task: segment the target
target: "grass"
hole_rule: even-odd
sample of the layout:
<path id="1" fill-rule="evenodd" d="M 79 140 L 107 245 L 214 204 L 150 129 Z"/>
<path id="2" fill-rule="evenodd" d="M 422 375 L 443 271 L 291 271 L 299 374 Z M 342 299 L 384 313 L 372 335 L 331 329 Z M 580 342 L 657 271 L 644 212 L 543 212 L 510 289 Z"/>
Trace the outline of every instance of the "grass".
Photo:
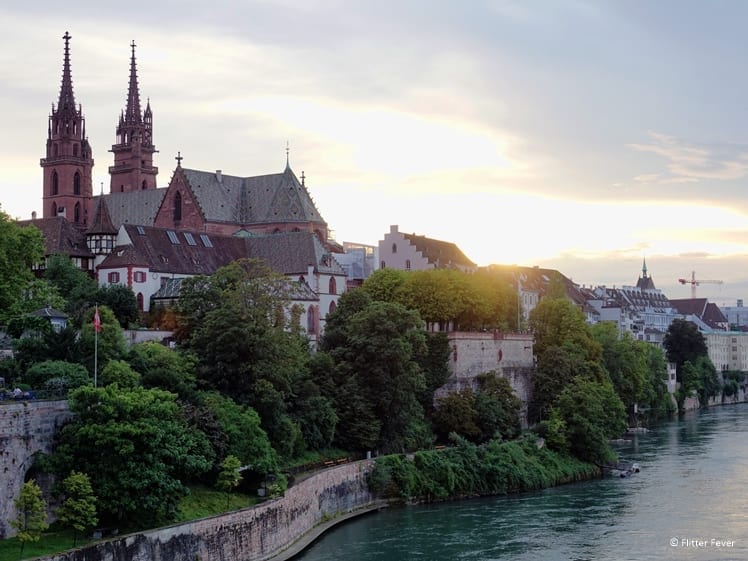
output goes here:
<path id="1" fill-rule="evenodd" d="M 26 559 L 50 555 L 67 550 L 72 548 L 73 540 L 72 530 L 62 529 L 53 524 L 49 530 L 42 535 L 40 541 L 26 543 L 23 553 L 23 559 Z M 0 540 L 0 561 L 16 561 L 19 559 L 20 543 L 15 537 L 10 539 Z M 85 536 L 78 536 L 76 542 L 76 546 L 80 546 L 90 542 Z"/>
<path id="2" fill-rule="evenodd" d="M 177 523 L 198 519 L 248 507 L 258 503 L 259 498 L 237 493 L 230 494 L 227 509 L 227 497 L 225 493 L 206 486 L 195 486 L 190 487 L 190 494 L 181 501 L 178 508 Z"/>
<path id="3" fill-rule="evenodd" d="M 178 513 L 175 523 L 180 523 L 189 521 L 251 506 L 259 502 L 259 498 L 237 493 L 230 494 L 228 508 L 226 494 L 206 486 L 191 486 L 189 495 L 180 502 Z M 52 555 L 72 548 L 73 538 L 72 530 L 61 529 L 57 524 L 53 524 L 48 531 L 43 534 L 39 542 L 25 544 L 22 559 L 27 559 Z M 19 561 L 20 542 L 15 538 L 0 540 L 0 561 Z M 90 539 L 91 531 L 85 536 L 78 535 L 76 542 L 76 548 L 94 541 Z"/>

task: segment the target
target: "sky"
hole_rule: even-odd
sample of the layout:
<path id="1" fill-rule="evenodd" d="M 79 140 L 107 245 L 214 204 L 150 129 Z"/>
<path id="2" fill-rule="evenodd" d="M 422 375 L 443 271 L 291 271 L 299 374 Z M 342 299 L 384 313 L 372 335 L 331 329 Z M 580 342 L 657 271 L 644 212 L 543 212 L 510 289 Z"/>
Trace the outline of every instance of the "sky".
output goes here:
<path id="1" fill-rule="evenodd" d="M 28 218 L 35 209 L 41 215 L 42 168 L 50 107 L 59 98 L 64 32 L 71 33 L 71 66 L 76 101 L 82 105 L 94 158 L 93 185 L 108 188 L 116 123 L 126 100 L 131 41 L 135 41 L 141 99 L 152 104 L 159 186 L 167 186 L 181 151 L 183 167 L 246 177 L 283 171 L 288 144 L 291 169 L 306 176 L 306 185 L 337 240 L 376 244 L 394 223 L 403 231 L 454 242 L 478 265 L 497 263 L 555 268 L 580 285 L 635 285 L 645 258 L 650 276 L 669 298 L 690 298 L 691 286 L 679 284 L 678 278 L 723 281 L 698 285 L 696 294 L 724 306 L 748 297 L 748 72 L 747 2 L 687 0 L 471 0 L 242 0 L 121 2 L 36 0 L 0 4 L 0 100 L 4 115 L 0 136 L 0 208 L 13 217 Z"/>

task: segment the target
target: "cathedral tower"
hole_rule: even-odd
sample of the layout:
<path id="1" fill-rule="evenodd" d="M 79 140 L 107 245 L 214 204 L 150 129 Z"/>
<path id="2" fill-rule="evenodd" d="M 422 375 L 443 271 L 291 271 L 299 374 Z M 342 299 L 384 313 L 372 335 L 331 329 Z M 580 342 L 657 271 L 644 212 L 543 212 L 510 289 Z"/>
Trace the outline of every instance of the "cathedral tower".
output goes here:
<path id="1" fill-rule="evenodd" d="M 39 161 L 43 171 L 43 218 L 63 216 L 74 223 L 82 226 L 87 224 L 90 214 L 92 199 L 92 170 L 94 163 L 85 130 L 85 122 L 81 106 L 76 107 L 73 91 L 70 64 L 70 51 L 69 44 L 71 37 L 66 31 L 64 37 L 64 57 L 61 89 L 57 106 L 53 104 L 48 126 L 48 137 L 46 145 L 46 156 Z"/>
<path id="2" fill-rule="evenodd" d="M 159 169 L 153 166 L 153 154 L 156 150 L 153 144 L 152 127 L 152 114 L 149 101 L 146 106 L 145 111 L 141 114 L 135 55 L 135 45 L 134 40 L 131 44 L 132 51 L 130 65 L 130 74 L 126 109 L 120 116 L 119 122 L 116 130 L 116 143 L 112 147 L 111 151 L 114 155 L 114 165 L 108 168 L 111 179 L 110 186 L 110 193 L 123 192 L 131 192 L 139 190 L 156 189 L 156 177 Z"/>

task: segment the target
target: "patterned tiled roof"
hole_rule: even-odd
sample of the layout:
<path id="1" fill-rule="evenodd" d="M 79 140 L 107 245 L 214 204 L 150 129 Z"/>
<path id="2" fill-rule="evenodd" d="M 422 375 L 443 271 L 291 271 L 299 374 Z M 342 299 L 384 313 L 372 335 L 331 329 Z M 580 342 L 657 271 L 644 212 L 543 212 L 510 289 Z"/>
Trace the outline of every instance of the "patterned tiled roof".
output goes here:
<path id="1" fill-rule="evenodd" d="M 334 258 L 325 248 L 316 235 L 305 232 L 290 232 L 292 233 L 266 235 L 247 238 L 251 256 L 265 260 L 270 265 L 272 269 L 287 274 L 307 274 L 309 264 L 314 267 L 316 271 L 326 274 L 345 275 L 344 270 Z"/>
<path id="2" fill-rule="evenodd" d="M 100 196 L 106 201 L 111 220 L 115 228 L 125 224 L 131 224 L 152 225 L 167 189 L 149 189 L 123 193 L 113 193 Z"/>
<path id="3" fill-rule="evenodd" d="M 63 217 L 51 217 L 38 219 L 26 220 L 17 222 L 21 226 L 28 226 L 32 225 L 38 228 L 42 233 L 44 237 L 45 249 L 45 255 L 53 255 L 58 254 L 84 258 L 93 258 L 93 253 L 89 251 L 86 241 L 85 233 L 81 230 L 75 227 L 75 224 Z"/>
<path id="4" fill-rule="evenodd" d="M 248 177 L 240 177 L 214 172 L 208 172 L 182 168 L 184 176 L 196 198 L 206 220 L 210 222 L 223 222 L 243 224 L 310 222 L 325 224 L 305 186 L 301 185 L 293 172 L 288 168 L 282 173 Z"/>

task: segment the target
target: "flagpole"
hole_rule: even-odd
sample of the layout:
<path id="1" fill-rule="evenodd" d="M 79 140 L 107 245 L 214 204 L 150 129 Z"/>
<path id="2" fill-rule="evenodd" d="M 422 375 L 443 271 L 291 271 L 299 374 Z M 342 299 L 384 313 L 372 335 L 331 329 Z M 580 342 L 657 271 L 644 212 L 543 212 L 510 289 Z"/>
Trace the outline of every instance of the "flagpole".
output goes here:
<path id="1" fill-rule="evenodd" d="M 94 388 L 98 387 L 97 386 L 97 379 L 98 357 L 98 334 L 100 327 L 98 311 L 98 305 L 96 304 L 94 319 L 95 344 L 94 367 Z"/>

